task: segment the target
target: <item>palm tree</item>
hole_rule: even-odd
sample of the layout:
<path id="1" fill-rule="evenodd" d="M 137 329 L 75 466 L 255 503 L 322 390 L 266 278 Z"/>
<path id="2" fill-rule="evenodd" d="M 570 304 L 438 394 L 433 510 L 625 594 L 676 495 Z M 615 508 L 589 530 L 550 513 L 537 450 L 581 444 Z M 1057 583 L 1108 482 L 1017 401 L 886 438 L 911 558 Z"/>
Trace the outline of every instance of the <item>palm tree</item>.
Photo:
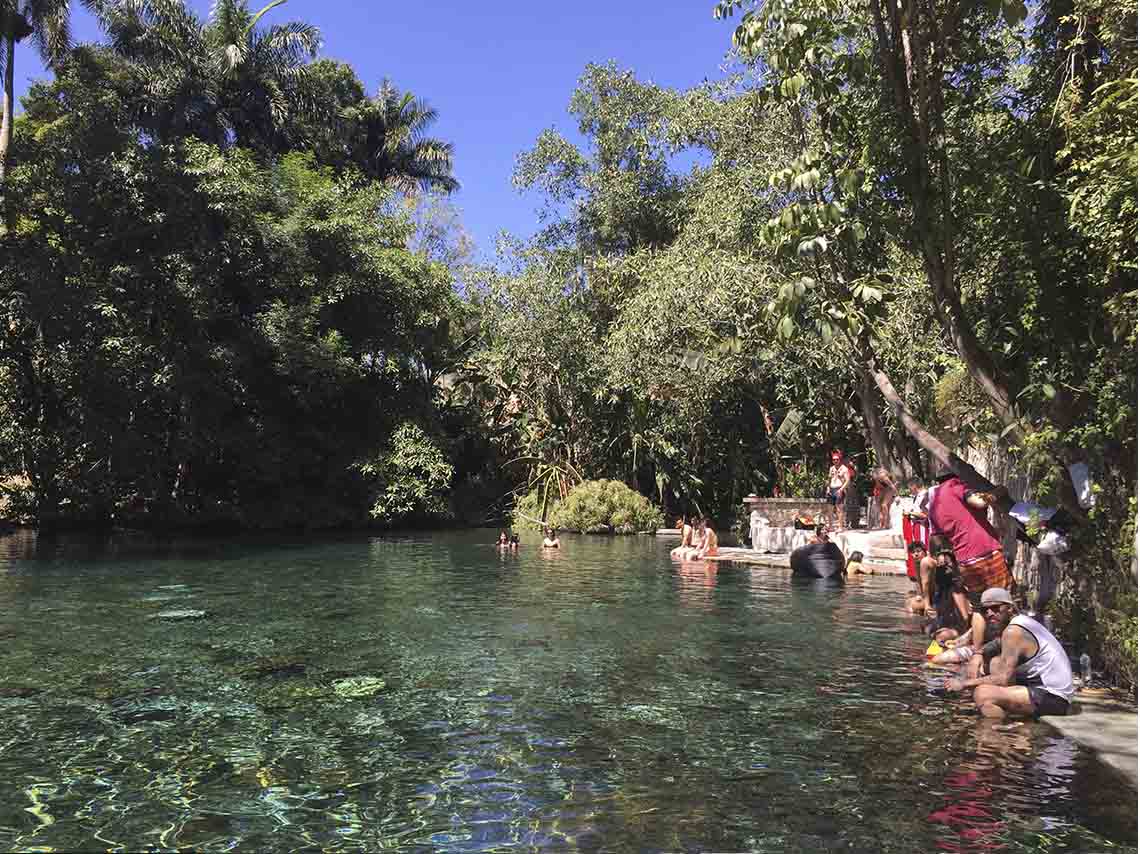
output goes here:
<path id="1" fill-rule="evenodd" d="M 14 114 L 15 47 L 26 38 L 31 37 L 46 65 L 50 67 L 59 61 L 70 48 L 70 0 L 0 0 L 0 78 L 3 84 L 3 103 L 0 121 L 0 186 L 9 168 L 9 151 Z M 100 4 L 99 0 L 83 0 L 85 6 L 96 10 Z"/>
<path id="2" fill-rule="evenodd" d="M 223 146 L 234 144 L 261 150 L 278 151 L 284 147 L 289 116 L 303 108 L 304 88 L 302 82 L 308 61 L 315 57 L 322 41 L 317 27 L 298 21 L 259 29 L 261 17 L 287 0 L 274 0 L 254 13 L 244 0 L 216 0 L 205 22 L 200 19 L 180 0 L 118 0 L 109 6 L 103 18 L 113 49 L 134 64 L 141 86 L 143 123 L 162 140 L 189 134 Z"/>
<path id="3" fill-rule="evenodd" d="M 418 189 L 425 191 L 436 189 L 449 193 L 458 189 L 459 183 L 453 176 L 453 146 L 449 143 L 424 135 L 428 127 L 436 121 L 438 114 L 421 99 L 416 98 L 410 93 L 402 93 L 386 78 L 375 97 L 345 111 L 345 117 L 352 127 L 351 136 L 355 162 L 372 178 L 389 183 L 402 192 L 412 194 Z"/>

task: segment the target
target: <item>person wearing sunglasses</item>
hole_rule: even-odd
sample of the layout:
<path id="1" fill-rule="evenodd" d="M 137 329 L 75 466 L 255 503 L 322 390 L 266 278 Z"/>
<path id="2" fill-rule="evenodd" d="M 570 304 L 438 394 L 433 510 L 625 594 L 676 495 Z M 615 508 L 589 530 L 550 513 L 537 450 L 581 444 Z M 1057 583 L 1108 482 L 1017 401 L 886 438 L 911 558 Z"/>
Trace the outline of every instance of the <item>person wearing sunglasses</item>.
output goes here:
<path id="1" fill-rule="evenodd" d="M 982 592 L 980 609 L 986 621 L 988 634 L 1000 633 L 1001 652 L 989 663 L 989 675 L 967 679 L 951 678 L 944 685 L 949 693 L 973 688 L 973 700 L 982 715 L 991 718 L 1002 718 L 1008 715 L 1039 716 L 1068 714 L 1074 690 L 1071 668 L 1067 654 L 1056 637 L 1034 618 L 1019 614 L 1008 590 L 1002 587 L 992 587 Z"/>

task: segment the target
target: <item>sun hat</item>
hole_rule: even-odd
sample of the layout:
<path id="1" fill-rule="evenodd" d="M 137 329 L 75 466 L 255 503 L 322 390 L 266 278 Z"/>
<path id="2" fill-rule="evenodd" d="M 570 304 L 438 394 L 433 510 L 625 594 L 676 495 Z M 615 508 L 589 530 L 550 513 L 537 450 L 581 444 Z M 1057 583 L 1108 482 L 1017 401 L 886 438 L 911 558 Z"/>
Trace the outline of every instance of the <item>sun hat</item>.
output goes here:
<path id="1" fill-rule="evenodd" d="M 1011 596 L 1008 590 L 1002 587 L 991 587 L 984 591 L 981 597 L 981 607 L 984 608 L 991 605 L 1005 604 L 1012 605 L 1014 604 Z"/>

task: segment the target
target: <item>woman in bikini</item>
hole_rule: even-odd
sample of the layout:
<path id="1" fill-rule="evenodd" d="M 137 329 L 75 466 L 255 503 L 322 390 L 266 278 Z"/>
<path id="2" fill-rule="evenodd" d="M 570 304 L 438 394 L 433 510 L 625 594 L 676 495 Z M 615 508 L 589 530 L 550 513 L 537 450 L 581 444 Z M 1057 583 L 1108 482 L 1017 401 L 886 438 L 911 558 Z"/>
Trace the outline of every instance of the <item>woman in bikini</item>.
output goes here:
<path id="1" fill-rule="evenodd" d="M 713 527 L 713 521 L 711 517 L 705 516 L 703 522 L 704 535 L 702 545 L 696 556 L 698 558 L 704 558 L 717 556 L 718 552 L 718 540 L 717 535 Z"/>

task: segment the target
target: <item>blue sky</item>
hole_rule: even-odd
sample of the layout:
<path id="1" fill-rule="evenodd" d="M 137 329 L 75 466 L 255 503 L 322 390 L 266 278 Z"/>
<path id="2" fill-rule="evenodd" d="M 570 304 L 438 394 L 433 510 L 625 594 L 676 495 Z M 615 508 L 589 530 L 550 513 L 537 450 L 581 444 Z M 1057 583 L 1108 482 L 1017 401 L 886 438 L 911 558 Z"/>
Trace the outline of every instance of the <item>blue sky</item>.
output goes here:
<path id="1" fill-rule="evenodd" d="M 717 77 L 730 41 L 733 24 L 712 18 L 713 0 L 667 0 L 632 2 L 584 0 L 565 5 L 507 0 L 478 3 L 444 0 L 422 6 L 412 3 L 352 3 L 345 0 L 291 0 L 268 14 L 270 23 L 302 18 L 320 27 L 324 38 L 323 56 L 349 62 L 371 92 L 385 75 L 400 87 L 427 99 L 440 113 L 432 134 L 455 143 L 457 176 L 464 186 L 453 198 L 485 259 L 490 261 L 496 233 L 502 228 L 523 237 L 535 231 L 536 198 L 519 195 L 510 182 L 516 155 L 530 146 L 541 130 L 553 126 L 572 136 L 574 125 L 565 108 L 585 64 L 610 60 L 657 84 L 683 88 Z M 47 76 L 33 50 L 25 46 L 17 52 L 17 89 L 23 91 L 31 79 Z M 77 10 L 73 21 L 76 40 L 96 40 L 99 32 L 87 14 Z M 190 0 L 203 16 L 209 9 L 209 0 Z"/>

